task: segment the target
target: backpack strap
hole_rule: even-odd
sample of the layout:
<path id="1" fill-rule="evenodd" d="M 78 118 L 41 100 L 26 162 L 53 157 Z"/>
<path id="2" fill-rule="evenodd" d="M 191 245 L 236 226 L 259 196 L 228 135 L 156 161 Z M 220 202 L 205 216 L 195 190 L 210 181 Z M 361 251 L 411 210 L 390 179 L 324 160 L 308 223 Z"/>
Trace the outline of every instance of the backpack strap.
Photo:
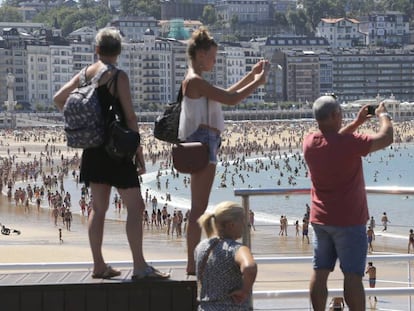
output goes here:
<path id="1" fill-rule="evenodd" d="M 105 64 L 105 66 L 101 68 L 95 76 L 91 79 L 91 83 L 96 85 L 97 86 L 100 79 L 101 79 L 102 75 L 108 71 L 113 70 L 111 69 L 116 68 L 113 65 L 109 64 Z"/>
<path id="2" fill-rule="evenodd" d="M 94 84 L 96 88 L 96 85 L 97 87 L 99 81 L 103 75 L 104 74 L 108 71 L 109 71 L 115 68 L 116 70 L 116 67 L 111 64 L 103 64 L 106 65 L 102 67 L 94 77 L 88 82 L 87 80 L 86 73 L 87 69 L 89 66 L 88 65 L 85 67 L 80 71 L 79 82 L 79 86 L 84 86 L 88 84 Z"/>
<path id="3" fill-rule="evenodd" d="M 83 86 L 87 84 L 86 77 L 86 73 L 88 67 L 89 67 L 87 64 L 87 66 L 83 68 L 80 72 L 79 81 L 79 86 Z"/>

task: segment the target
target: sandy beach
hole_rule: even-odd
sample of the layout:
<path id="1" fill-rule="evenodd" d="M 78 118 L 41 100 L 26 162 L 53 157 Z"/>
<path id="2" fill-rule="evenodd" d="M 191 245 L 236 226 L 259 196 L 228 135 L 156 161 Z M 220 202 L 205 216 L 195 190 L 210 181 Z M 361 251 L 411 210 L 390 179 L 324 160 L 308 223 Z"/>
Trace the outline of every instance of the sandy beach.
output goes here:
<path id="1" fill-rule="evenodd" d="M 19 230 L 22 234 L 0 235 L 0 241 L 2 252 L 0 263 L 36 263 L 59 262 L 91 262 L 91 256 L 87 234 L 87 217 L 74 212 L 71 231 L 67 231 L 62 223 L 55 226 L 49 209 L 42 209 L 38 212 L 33 204 L 28 212 L 23 206 L 17 207 L 3 195 L 0 199 L 0 222 L 10 228 Z M 29 163 L 35 160 L 43 159 L 43 171 L 57 173 L 63 159 L 72 159 L 81 151 L 66 148 L 62 130 L 27 131 L 22 135 L 3 131 L 0 140 L 0 157 L 7 158 L 14 155 L 15 163 Z M 238 144 L 255 143 L 250 146 L 252 151 L 264 145 L 268 149 L 279 147 L 281 151 L 299 150 L 303 134 L 314 128 L 314 124 L 298 125 L 293 128 L 287 123 L 276 124 L 270 127 L 268 123 L 252 124 L 248 132 L 239 124 L 228 125 L 227 130 L 223 135 L 223 148 L 237 148 Z M 312 246 L 295 235 L 294 226 L 289 226 L 288 236 L 278 236 L 279 226 L 256 223 L 256 231 L 252 231 L 252 251 L 255 257 L 272 256 L 290 257 L 295 256 L 312 256 Z M 307 289 L 312 269 L 311 261 L 307 264 L 268 264 L 259 266 L 259 272 L 254 290 Z M 166 235 L 165 230 L 153 229 L 144 229 L 144 253 L 147 260 L 186 259 L 185 237 L 173 237 Z M 110 207 L 108 214 L 112 213 L 114 220 L 106 220 L 103 252 L 107 261 L 132 261 L 125 234 L 124 221 L 115 219 L 119 213 Z M 394 238 L 390 235 L 378 232 L 375 242 L 373 255 L 384 254 L 407 254 L 407 240 Z M 391 286 L 389 281 L 406 282 L 407 277 L 406 263 L 400 262 L 402 269 L 395 269 L 395 263 L 378 262 L 378 285 Z M 144 124 L 141 128 L 147 161 L 157 161 L 169 151 L 168 147 L 152 138 L 150 126 Z M 396 135 L 400 141 L 410 140 L 414 131 L 410 124 L 405 123 L 397 126 Z M 330 278 L 330 286 L 338 288 L 342 287 L 342 276 L 337 267 Z M 58 228 L 62 228 L 64 243 L 59 243 Z M 177 275 L 184 275 L 184 267 L 174 269 L 182 270 Z M 6 190 L 6 185 L 3 185 L 3 194 Z M 403 286 L 399 282 L 394 286 Z"/>
<path id="2" fill-rule="evenodd" d="M 63 160 L 74 162 L 69 165 L 69 169 L 78 169 L 79 161 L 72 161 L 80 156 L 81 150 L 73 149 L 66 146 L 64 139 L 64 132 L 60 129 L 31 129 L 18 131 L 0 131 L 0 158 L 13 157 L 15 163 L 31 163 L 44 160 L 42 170 L 47 174 L 56 174 L 61 173 Z M 58 241 L 57 229 L 54 225 L 49 210 L 43 208 L 39 213 L 32 202 L 29 213 L 22 208 L 16 208 L 14 202 L 8 202 L 7 198 L 3 196 L 0 200 L 1 217 L 0 222 L 10 227 L 25 224 L 24 234 L 17 236 L 0 236 L 6 243 L 14 239 L 19 240 L 13 252 L 8 252 L 7 258 L 2 258 L 2 262 L 14 262 L 47 261 L 50 256 L 46 252 L 36 251 L 36 241 L 46 246 L 50 245 L 54 249 Z M 244 144 L 248 142 L 254 143 L 257 147 L 245 147 L 246 153 L 258 152 L 257 149 L 274 149 L 276 145 L 281 152 L 299 150 L 302 138 L 305 133 L 315 129 L 313 122 L 297 124 L 293 126 L 288 122 L 244 122 L 226 124 L 226 130 L 223 134 L 224 148 L 237 148 L 240 143 Z M 294 238 L 294 228 L 290 225 L 291 237 L 277 237 L 279 227 L 266 225 L 262 227 L 258 224 L 262 229 L 252 233 L 252 249 L 259 254 L 272 254 L 279 253 L 287 256 L 294 255 L 311 255 L 311 249 L 306 246 L 298 247 L 302 243 L 301 239 Z M 86 218 L 74 213 L 72 232 L 64 232 L 65 248 L 71 250 L 53 254 L 56 261 L 65 260 L 88 260 L 90 254 L 76 251 L 78 247 L 85 247 L 88 251 Z M 155 230 L 144 230 L 146 247 L 146 253 L 149 258 L 165 256 L 171 258 L 171 251 L 175 253 L 178 258 L 185 258 L 184 241 L 168 238 L 165 233 Z M 169 151 L 169 146 L 153 138 L 150 124 L 142 124 L 140 128 L 145 153 L 146 161 L 162 160 Z M 386 238 L 381 244 L 381 235 L 375 242 L 377 250 L 383 252 L 406 252 L 406 240 L 399 243 L 389 243 Z M 119 241 L 125 240 L 123 228 L 123 222 L 111 220 L 107 222 L 106 234 L 111 234 L 111 239 Z M 406 141 L 411 139 L 414 132 L 414 128 L 409 122 L 395 124 L 396 140 Z M 108 256 L 114 260 L 128 260 L 129 252 L 125 241 L 125 247 L 112 251 L 110 246 L 107 250 Z M 16 247 L 26 243 L 25 250 L 34 247 L 28 258 L 27 251 L 20 250 Z M 113 213 L 113 219 L 121 218 L 115 211 L 110 208 L 108 214 Z M 373 123 L 368 123 L 363 130 L 371 132 Z M 162 241 L 166 244 L 162 247 L 156 244 Z M 279 248 L 271 249 L 275 242 Z M 4 183 L 3 188 L 3 195 L 7 191 Z M 120 234 L 119 239 L 114 239 L 115 234 Z M 274 241 L 267 241 L 267 235 Z M 18 220 L 17 224 L 12 223 L 14 219 Z M 40 176 L 37 184 L 41 183 Z M 260 236 L 262 232 L 266 236 Z"/>

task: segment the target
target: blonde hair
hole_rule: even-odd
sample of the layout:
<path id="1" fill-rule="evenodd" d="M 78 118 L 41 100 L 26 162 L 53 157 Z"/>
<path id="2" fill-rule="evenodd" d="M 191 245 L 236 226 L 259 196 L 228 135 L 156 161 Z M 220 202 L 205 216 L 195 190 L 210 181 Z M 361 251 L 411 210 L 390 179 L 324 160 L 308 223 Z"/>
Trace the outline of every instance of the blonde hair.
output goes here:
<path id="1" fill-rule="evenodd" d="M 188 43 L 187 53 L 189 58 L 194 61 L 196 54 L 197 50 L 208 50 L 212 47 L 216 47 L 218 46 L 214 39 L 205 27 L 200 27 L 199 29 L 194 31 Z"/>
<path id="2" fill-rule="evenodd" d="M 206 212 L 197 220 L 200 226 L 206 233 L 207 237 L 212 237 L 215 233 L 219 235 L 223 228 L 225 223 L 232 221 L 243 221 L 245 215 L 244 210 L 240 204 L 235 202 L 229 201 L 225 201 L 218 204 L 215 209 L 213 213 Z"/>
<path id="3" fill-rule="evenodd" d="M 119 30 L 113 27 L 107 27 L 99 30 L 95 38 L 95 42 L 98 49 L 100 55 L 105 56 L 118 56 L 121 52 L 121 46 L 122 38 L 120 34 Z"/>

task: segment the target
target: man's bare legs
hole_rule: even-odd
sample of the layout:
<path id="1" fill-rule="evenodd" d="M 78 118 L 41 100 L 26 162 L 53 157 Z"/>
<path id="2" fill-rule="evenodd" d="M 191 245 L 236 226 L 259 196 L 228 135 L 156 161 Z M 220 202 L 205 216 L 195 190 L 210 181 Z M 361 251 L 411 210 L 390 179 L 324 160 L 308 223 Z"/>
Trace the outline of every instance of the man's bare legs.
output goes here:
<path id="1" fill-rule="evenodd" d="M 362 280 L 362 276 L 352 273 L 345 273 L 344 276 L 344 295 L 345 301 L 350 311 L 365 311 L 365 294 L 363 285 Z M 313 310 L 318 311 L 323 311 L 326 309 L 326 305 L 328 292 L 327 285 L 327 281 L 330 271 L 322 269 L 314 270 L 314 272 L 310 284 L 310 293 L 313 309 Z"/>
<path id="2" fill-rule="evenodd" d="M 313 310 L 318 311 L 324 311 L 326 308 L 326 304 L 328 292 L 327 285 L 327 280 L 331 270 L 321 269 L 314 269 L 310 284 L 310 295 L 312 303 Z"/>
<path id="3" fill-rule="evenodd" d="M 366 306 L 365 297 L 365 293 L 362 281 L 362 276 L 358 275 L 354 273 L 345 273 L 344 276 L 344 297 L 350 311 L 364 311 Z"/>
<path id="4" fill-rule="evenodd" d="M 201 238 L 201 229 L 197 222 L 198 218 L 204 213 L 208 205 L 209 197 L 214 179 L 216 168 L 216 164 L 209 163 L 208 166 L 201 171 L 193 174 L 191 174 L 191 209 L 188 222 L 187 233 L 187 273 L 190 275 L 195 273 L 194 251 Z"/>

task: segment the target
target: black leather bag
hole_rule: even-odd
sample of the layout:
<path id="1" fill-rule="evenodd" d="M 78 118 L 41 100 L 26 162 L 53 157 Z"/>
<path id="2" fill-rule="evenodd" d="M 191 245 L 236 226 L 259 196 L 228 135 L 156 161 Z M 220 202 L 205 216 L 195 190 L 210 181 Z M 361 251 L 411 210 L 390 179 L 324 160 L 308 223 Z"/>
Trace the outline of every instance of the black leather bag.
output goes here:
<path id="1" fill-rule="evenodd" d="M 139 133 L 128 128 L 122 120 L 124 120 L 122 109 L 116 99 L 109 108 L 107 121 L 105 150 L 110 157 L 116 160 L 121 161 L 125 159 L 128 160 L 133 159 L 140 144 L 140 137 Z M 114 81 L 115 85 L 115 94 L 117 94 L 116 84 L 119 71 L 115 73 Z"/>
<path id="2" fill-rule="evenodd" d="M 178 134 L 179 122 L 181 110 L 181 102 L 183 97 L 182 90 L 182 85 L 177 96 L 176 102 L 172 103 L 168 103 L 162 115 L 157 117 L 155 121 L 153 135 L 154 133 L 154 137 L 160 140 L 171 143 L 179 143 Z"/>
<path id="3" fill-rule="evenodd" d="M 179 172 L 188 174 L 195 173 L 201 170 L 207 166 L 209 162 L 209 149 L 208 145 L 200 142 L 188 142 L 184 143 L 180 143 L 176 144 L 172 147 L 172 151 L 173 163 L 175 169 Z"/>
<path id="4" fill-rule="evenodd" d="M 139 133 L 129 129 L 122 126 L 120 121 L 115 120 L 108 126 L 108 136 L 107 141 L 105 145 L 105 149 L 109 156 L 115 160 L 132 159 L 135 155 L 138 148 L 140 144 L 140 137 Z"/>

